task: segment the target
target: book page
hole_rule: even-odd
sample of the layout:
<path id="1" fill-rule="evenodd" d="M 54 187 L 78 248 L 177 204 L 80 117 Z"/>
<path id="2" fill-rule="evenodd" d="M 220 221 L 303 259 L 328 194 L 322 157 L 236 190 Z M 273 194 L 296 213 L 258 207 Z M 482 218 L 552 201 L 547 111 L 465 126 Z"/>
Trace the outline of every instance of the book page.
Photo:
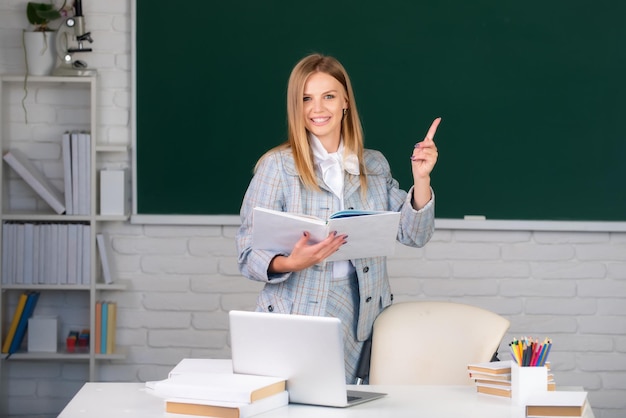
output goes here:
<path id="1" fill-rule="evenodd" d="M 378 213 L 358 216 L 333 218 L 329 220 L 328 227 L 329 232 L 336 231 L 339 235 L 347 234 L 347 243 L 342 246 L 337 252 L 328 258 L 329 261 L 346 260 L 360 258 L 392 255 L 395 250 L 395 245 L 400 217 L 400 212 L 380 212 Z"/>
<path id="2" fill-rule="evenodd" d="M 253 248 L 257 249 L 273 251 L 286 255 L 290 254 L 297 241 L 302 237 L 304 232 L 309 231 L 312 243 L 317 243 L 329 236 L 326 221 L 309 216 L 276 211 L 263 208 L 254 208 L 253 219 Z"/>

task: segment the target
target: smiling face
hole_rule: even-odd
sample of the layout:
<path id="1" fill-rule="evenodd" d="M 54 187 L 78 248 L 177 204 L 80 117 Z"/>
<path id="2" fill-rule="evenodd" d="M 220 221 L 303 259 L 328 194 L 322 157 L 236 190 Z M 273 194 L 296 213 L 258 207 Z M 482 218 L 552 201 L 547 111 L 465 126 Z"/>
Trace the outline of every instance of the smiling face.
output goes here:
<path id="1" fill-rule="evenodd" d="M 340 82 L 329 74 L 322 72 L 316 72 L 311 74 L 304 85 L 303 104 L 303 114 L 306 129 L 318 137 L 328 152 L 336 152 L 339 145 L 343 115 L 348 106 L 348 101 L 346 95 L 345 90 Z"/>

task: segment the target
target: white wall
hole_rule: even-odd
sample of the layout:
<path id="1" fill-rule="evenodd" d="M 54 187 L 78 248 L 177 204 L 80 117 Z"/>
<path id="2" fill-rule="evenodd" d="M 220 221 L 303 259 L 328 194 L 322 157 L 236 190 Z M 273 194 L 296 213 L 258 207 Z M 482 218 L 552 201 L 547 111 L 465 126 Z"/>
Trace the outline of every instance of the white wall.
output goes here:
<path id="1" fill-rule="evenodd" d="M 396 301 L 420 299 L 461 301 L 490 309 L 509 318 L 513 324 L 505 341 L 515 336 L 552 337 L 555 342 L 551 357 L 557 385 L 579 385 L 588 391 L 597 418 L 622 418 L 626 412 L 626 233 L 580 232 L 491 231 L 439 229 L 427 247 L 418 250 L 400 247 L 390 263 L 390 275 Z M 208 357 L 225 358 L 229 356 L 226 312 L 231 309 L 252 309 L 260 286 L 241 277 L 238 272 L 233 238 L 236 226 L 147 226 L 115 223 L 106 227 L 113 239 L 114 256 L 120 278 L 129 281 L 128 291 L 107 293 L 104 297 L 119 304 L 117 341 L 128 348 L 127 360 L 100 363 L 99 378 L 106 381 L 143 381 L 164 378 L 168 370 L 183 357 Z M 99 70 L 99 139 L 104 142 L 131 144 L 130 106 L 131 100 L 131 33 L 130 0 L 84 1 L 86 23 L 94 39 L 94 52 L 83 58 Z M 2 362 L 2 382 L 0 415 L 8 410 L 11 416 L 55 417 L 87 378 L 87 366 L 81 363 L 21 362 Z M 27 25 L 24 13 L 27 0 L 0 0 L 0 73 L 23 73 L 24 67 L 21 46 L 21 32 Z M 68 291 L 37 308 L 52 311 L 62 305 L 76 308 L 77 322 L 85 315 L 78 296 Z M 34 123 L 25 135 L 39 135 L 46 131 L 45 123 Z M 119 156 L 109 164 L 130 166 L 128 159 L 120 161 Z M 33 91 L 32 99 L 36 102 L 40 97 Z M 168 22 L 157 22 L 167 29 Z M 501 358 L 508 358 L 503 348 Z M 587 190 L 581 196 L 594 194 Z"/>

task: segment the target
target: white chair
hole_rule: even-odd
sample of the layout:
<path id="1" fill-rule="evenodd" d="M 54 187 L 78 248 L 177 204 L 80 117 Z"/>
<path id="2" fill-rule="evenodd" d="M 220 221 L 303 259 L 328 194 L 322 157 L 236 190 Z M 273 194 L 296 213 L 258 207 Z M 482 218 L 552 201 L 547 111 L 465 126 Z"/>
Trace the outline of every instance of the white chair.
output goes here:
<path id="1" fill-rule="evenodd" d="M 373 329 L 369 384 L 453 385 L 465 385 L 472 384 L 467 368 L 468 363 L 489 362 L 500 345 L 502 339 L 510 324 L 508 320 L 490 311 L 477 307 L 459 303 L 431 301 L 414 301 L 394 304 L 384 310 L 375 321 Z"/>

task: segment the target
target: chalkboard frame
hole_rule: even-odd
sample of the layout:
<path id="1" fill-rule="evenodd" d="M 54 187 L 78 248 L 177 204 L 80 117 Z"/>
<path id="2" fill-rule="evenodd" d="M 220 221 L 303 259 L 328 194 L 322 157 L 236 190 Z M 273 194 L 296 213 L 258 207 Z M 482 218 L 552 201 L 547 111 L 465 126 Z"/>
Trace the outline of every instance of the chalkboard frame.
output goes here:
<path id="1" fill-rule="evenodd" d="M 133 1 L 133 29 L 132 33 L 133 41 L 133 191 L 133 215 L 131 219 L 134 223 L 196 224 L 214 224 L 233 225 L 238 223 L 238 217 L 234 214 L 167 214 L 147 214 L 138 212 L 137 171 L 137 96 L 137 73 L 136 14 L 136 1 Z M 438 219 L 438 226 L 443 227 L 447 224 L 451 225 L 455 228 L 504 229 L 541 229 L 558 230 L 565 229 L 588 230 L 622 230 L 626 224 L 620 220 L 568 219 L 563 220 L 553 219 L 499 219 L 493 220 L 487 213 L 487 221 L 468 220 L 459 223 L 457 219 L 452 219 L 449 224 L 446 219 Z M 425 129 L 430 119 L 439 114 L 432 114 L 421 117 L 419 125 L 415 130 L 415 136 L 419 137 Z M 444 161 L 442 156 L 434 174 L 434 183 L 439 205 L 445 201 L 445 196 L 439 196 L 436 179 L 437 172 Z M 358 72 L 349 68 L 354 82 L 358 85 Z M 446 116 L 444 113 L 442 127 L 445 132 Z M 367 133 L 369 120 L 365 119 L 364 124 Z M 447 144 L 438 142 L 441 150 Z M 465 213 L 471 215 L 480 215 L 481 211 L 472 213 Z M 360 94 L 357 86 L 357 96 Z M 443 140 L 447 139 L 444 133 Z M 441 132 L 437 139 L 442 136 Z"/>

